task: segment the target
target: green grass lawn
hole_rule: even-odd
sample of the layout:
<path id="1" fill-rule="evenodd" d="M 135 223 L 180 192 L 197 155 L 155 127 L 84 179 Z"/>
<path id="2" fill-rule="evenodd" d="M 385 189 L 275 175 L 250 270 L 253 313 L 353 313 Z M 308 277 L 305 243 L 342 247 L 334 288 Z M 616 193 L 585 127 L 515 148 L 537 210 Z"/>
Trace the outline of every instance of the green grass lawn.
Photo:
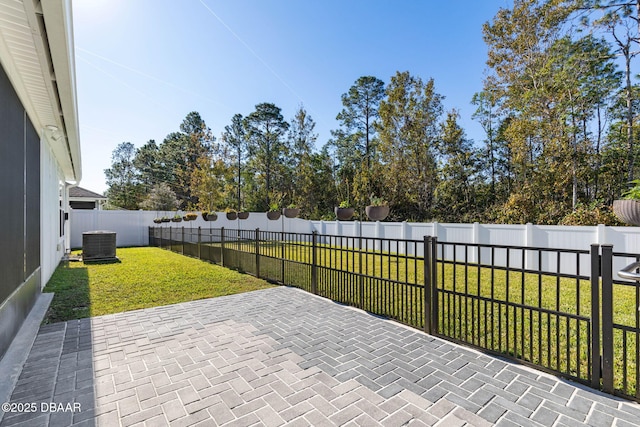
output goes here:
<path id="1" fill-rule="evenodd" d="M 152 307 L 239 293 L 271 287 L 268 283 L 260 279 L 199 260 L 182 256 L 159 248 L 146 247 L 144 248 L 119 248 L 116 253 L 121 262 L 111 263 L 101 263 L 65 262 L 60 264 L 45 288 L 43 292 L 54 292 L 55 296 L 43 323 L 50 323 Z"/>

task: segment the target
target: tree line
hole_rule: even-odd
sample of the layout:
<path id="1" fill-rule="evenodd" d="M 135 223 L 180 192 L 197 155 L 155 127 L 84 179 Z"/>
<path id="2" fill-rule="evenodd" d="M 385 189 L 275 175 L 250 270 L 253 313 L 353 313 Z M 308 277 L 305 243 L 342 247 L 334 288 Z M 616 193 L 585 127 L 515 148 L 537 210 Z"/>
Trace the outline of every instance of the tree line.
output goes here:
<path id="1" fill-rule="evenodd" d="M 295 204 L 306 218 L 333 218 L 333 207 L 343 203 L 362 209 L 374 197 L 384 199 L 392 209 L 389 220 L 561 224 L 615 224 L 609 207 L 638 175 L 638 116 L 640 88 L 633 73 L 635 56 L 640 52 L 640 0 L 628 2 L 596 0 L 515 0 L 511 8 L 501 8 L 492 20 L 483 25 L 483 36 L 488 48 L 487 70 L 482 90 L 473 96 L 474 116 L 486 133 L 482 142 L 468 139 L 455 109 L 446 111 L 433 79 L 423 79 L 407 71 L 395 73 L 387 83 L 374 76 L 362 76 L 341 96 L 342 106 L 336 117 L 338 125 L 318 151 L 314 120 L 302 105 L 287 122 L 278 106 L 263 102 L 247 115 L 235 114 L 218 139 L 197 112 L 188 113 L 178 132 L 171 133 L 159 144 L 152 140 L 137 149 L 127 141 L 114 150 L 111 167 L 105 171 L 110 206 L 128 209 L 239 210 L 262 211 Z"/>

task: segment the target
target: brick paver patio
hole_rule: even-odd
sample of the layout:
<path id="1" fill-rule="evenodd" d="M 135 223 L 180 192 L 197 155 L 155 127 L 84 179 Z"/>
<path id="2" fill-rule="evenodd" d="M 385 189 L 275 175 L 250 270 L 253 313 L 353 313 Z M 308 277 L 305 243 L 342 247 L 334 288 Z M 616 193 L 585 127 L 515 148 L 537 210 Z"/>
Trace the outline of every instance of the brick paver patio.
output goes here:
<path id="1" fill-rule="evenodd" d="M 609 426 L 640 426 L 640 405 L 600 393 L 424 334 L 419 331 L 331 302 L 293 288 L 281 287 L 249 293 L 42 326 L 12 395 L 13 411 L 4 413 L 0 426 L 137 425 L 321 426 L 325 425 L 398 426 L 442 425 L 447 426 Z"/>

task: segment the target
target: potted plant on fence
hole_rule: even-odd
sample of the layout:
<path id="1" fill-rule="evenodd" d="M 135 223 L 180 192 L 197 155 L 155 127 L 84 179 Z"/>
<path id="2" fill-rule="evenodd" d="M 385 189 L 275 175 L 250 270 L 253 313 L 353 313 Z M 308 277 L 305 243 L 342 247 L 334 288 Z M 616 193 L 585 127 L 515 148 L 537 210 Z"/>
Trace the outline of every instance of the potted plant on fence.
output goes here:
<path id="1" fill-rule="evenodd" d="M 172 219 L 171 217 L 171 221 L 174 222 L 182 222 L 183 218 L 178 214 L 176 214 Z"/>
<path id="2" fill-rule="evenodd" d="M 283 210 L 283 214 L 288 218 L 294 218 L 298 216 L 300 212 L 300 210 L 296 205 L 292 203 L 285 208 Z"/>
<path id="3" fill-rule="evenodd" d="M 226 212 L 226 218 L 231 221 L 236 220 L 237 218 L 237 213 L 234 209 L 228 208 L 227 208 L 225 212 Z"/>
<path id="4" fill-rule="evenodd" d="M 161 222 L 163 223 L 167 223 L 170 222 L 170 218 L 166 216 L 165 216 L 161 218 Z"/>
<path id="5" fill-rule="evenodd" d="M 381 221 L 385 219 L 388 215 L 390 209 L 386 201 L 380 197 L 374 196 L 372 195 L 370 199 L 371 204 L 366 206 L 365 211 L 366 215 L 373 221 Z"/>
<path id="6" fill-rule="evenodd" d="M 162 218 L 157 217 L 159 218 L 154 218 L 153 221 L 155 224 L 160 224 L 162 222 Z"/>
<path id="7" fill-rule="evenodd" d="M 352 208 L 347 200 L 341 202 L 339 206 L 334 209 L 337 219 L 343 221 L 350 220 L 353 216 L 356 209 Z"/>
<path id="8" fill-rule="evenodd" d="M 267 212 L 267 216 L 269 220 L 277 220 L 280 218 L 281 214 L 279 207 L 279 204 L 276 202 L 271 202 L 269 205 L 269 211 Z"/>
<path id="9" fill-rule="evenodd" d="M 185 220 L 188 221 L 192 221 L 197 219 L 197 214 L 192 212 L 188 212 L 184 217 Z"/>
<path id="10" fill-rule="evenodd" d="M 203 219 L 206 221 L 213 221 L 217 220 L 217 213 L 214 212 L 204 211 L 203 210 L 202 215 Z"/>
<path id="11" fill-rule="evenodd" d="M 613 201 L 613 211 L 620 220 L 626 223 L 633 225 L 640 226 L 640 178 L 630 182 L 635 185 L 626 192 L 622 194 L 622 199 Z"/>

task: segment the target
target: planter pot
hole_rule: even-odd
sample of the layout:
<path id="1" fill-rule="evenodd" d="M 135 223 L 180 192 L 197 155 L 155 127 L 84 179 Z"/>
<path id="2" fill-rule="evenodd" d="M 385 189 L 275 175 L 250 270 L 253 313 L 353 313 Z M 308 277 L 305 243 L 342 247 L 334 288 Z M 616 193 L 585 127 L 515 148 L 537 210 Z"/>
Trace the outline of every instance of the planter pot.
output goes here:
<path id="1" fill-rule="evenodd" d="M 349 220 L 353 217 L 355 210 L 354 208 L 344 208 L 336 207 L 334 210 L 336 216 L 338 220 L 340 220 L 344 221 Z"/>
<path id="2" fill-rule="evenodd" d="M 226 218 L 229 220 L 236 220 L 237 218 L 237 213 L 235 212 L 227 212 L 226 214 Z"/>
<path id="3" fill-rule="evenodd" d="M 281 214 L 279 211 L 269 211 L 265 214 L 267 214 L 267 218 L 270 220 L 277 220 L 280 218 Z"/>
<path id="4" fill-rule="evenodd" d="M 283 214 L 288 218 L 294 218 L 298 216 L 300 212 L 300 209 L 296 208 L 284 208 L 283 210 Z"/>
<path id="5" fill-rule="evenodd" d="M 203 219 L 206 221 L 213 221 L 217 220 L 217 215 L 215 212 L 211 212 L 207 214 L 203 214 Z"/>
<path id="6" fill-rule="evenodd" d="M 389 206 L 384 205 L 382 206 L 376 206 L 370 205 L 365 208 L 365 212 L 369 219 L 373 221 L 381 221 L 385 219 L 388 215 L 390 210 Z"/>
<path id="7" fill-rule="evenodd" d="M 165 218 L 161 219 L 161 221 L 162 223 L 166 223 L 170 222 L 170 219 L 168 218 Z"/>
<path id="8" fill-rule="evenodd" d="M 244 220 L 248 218 L 249 216 L 249 212 L 238 212 L 237 217 L 242 220 Z"/>
<path id="9" fill-rule="evenodd" d="M 157 218 L 152 221 L 156 224 L 160 224 L 162 221 L 161 219 Z"/>
<path id="10" fill-rule="evenodd" d="M 182 222 L 182 218 L 180 217 L 176 218 L 171 218 L 171 221 L 174 222 Z"/>
<path id="11" fill-rule="evenodd" d="M 613 210 L 617 217 L 622 221 L 628 224 L 640 226 L 640 201 L 634 200 L 614 200 L 613 206 Z"/>

